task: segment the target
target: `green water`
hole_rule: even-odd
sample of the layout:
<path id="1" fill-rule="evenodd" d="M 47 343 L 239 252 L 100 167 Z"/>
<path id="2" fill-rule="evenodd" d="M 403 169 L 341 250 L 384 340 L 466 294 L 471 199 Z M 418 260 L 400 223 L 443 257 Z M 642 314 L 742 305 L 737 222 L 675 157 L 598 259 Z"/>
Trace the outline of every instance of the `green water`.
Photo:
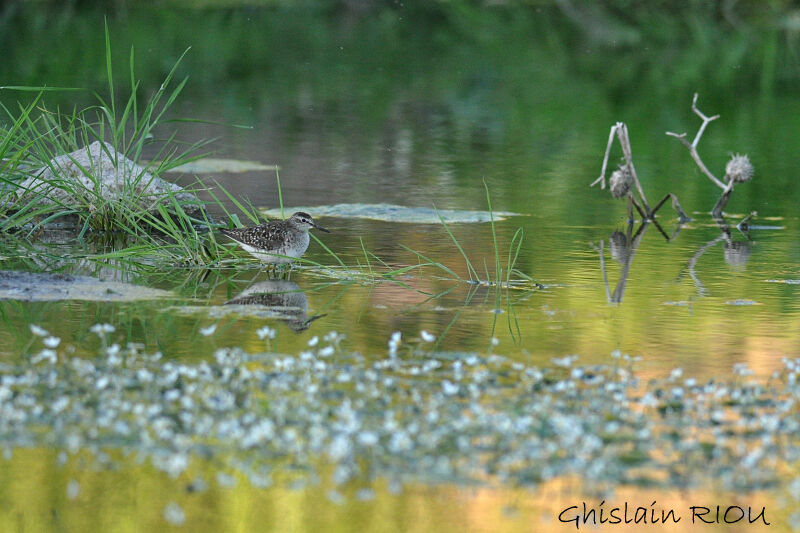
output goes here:
<path id="1" fill-rule="evenodd" d="M 93 357 L 102 343 L 89 327 L 102 321 L 115 325 L 114 343 L 137 342 L 169 359 L 192 365 L 213 359 L 215 349 L 235 345 L 253 353 L 265 348 L 256 331 L 267 325 L 277 330 L 269 349 L 295 355 L 332 330 L 344 334 L 343 347 L 372 361 L 385 356 L 390 335 L 399 330 L 404 340 L 418 339 L 422 329 L 436 336 L 436 352 L 494 352 L 526 365 L 552 368 L 554 359 L 575 353 L 580 364 L 609 363 L 615 349 L 635 357 L 642 377 L 666 378 L 674 367 L 700 381 L 729 375 L 733 364 L 745 363 L 764 380 L 800 348 L 800 255 L 796 135 L 800 122 L 797 34 L 787 13 L 750 17 L 740 32 L 702 7 L 661 19 L 635 10 L 595 35 L 553 6 L 479 9 L 460 4 L 338 10 L 329 7 L 130 11 L 109 18 L 118 72 L 125 72 L 129 47 L 135 46 L 137 75 L 146 91 L 153 91 L 182 51 L 192 47 L 178 74 L 191 77 L 173 116 L 204 119 L 217 124 L 180 124 L 181 140 L 216 138 L 217 156 L 279 165 L 285 207 L 350 203 L 486 211 L 486 182 L 494 210 L 520 213 L 495 224 L 502 264 L 519 227 L 525 234 L 516 268 L 542 285 L 532 290 L 500 290 L 453 281 L 431 266 L 392 282 L 363 284 L 300 269 L 291 274 L 291 292 L 304 307 L 299 315 L 273 316 L 254 306 L 224 305 L 257 283 L 264 292 L 273 282 L 258 268 L 205 272 L 183 269 L 157 271 L 125 264 L 69 261 L 81 243 L 52 244 L 44 236 L 30 245 L 3 236 L 2 269 L 85 274 L 173 291 L 170 299 L 129 303 L 0 300 L 0 360 L 14 364 L 32 353 L 31 323 L 44 327 L 77 357 Z M 525 529 L 556 519 L 546 494 L 581 494 L 573 485 L 519 491 L 512 483 L 474 489 L 464 484 L 418 481 L 397 495 L 377 480 L 373 497 L 358 500 L 355 487 L 343 487 L 345 503 L 339 506 L 324 487 L 258 489 L 242 477 L 232 489 L 214 484 L 214 460 L 197 459 L 177 480 L 109 446 L 115 467 L 95 470 L 94 459 L 77 454 L 61 465 L 57 445 L 14 450 L 3 473 L 2 523 L 23 531 L 165 527 L 164 504 L 177 501 L 191 530 L 317 530 L 325 524 L 348 530 Z M 58 85 L 103 90 L 102 12 L 18 7 L 2 18 L 2 85 Z M 405 244 L 468 278 L 466 263 L 442 225 L 327 217 L 319 221 L 333 232 L 318 237 L 350 266 L 364 261 L 362 246 L 395 268 L 419 262 Z M 695 220 L 681 228 L 667 203 L 658 219 L 669 240 L 652 224 L 645 228 L 626 267 L 617 259 L 626 224 L 625 204 L 588 185 L 598 176 L 610 126 L 617 121 L 627 122 L 638 173 L 651 205 L 671 191 Z M 704 161 L 719 178 L 731 153 L 748 153 L 755 167 L 754 180 L 737 186 L 725 211 L 732 230 L 727 239 L 708 214 L 720 192 L 697 168 L 685 148 L 665 131 L 695 133 L 700 121 L 689 109 L 694 91 L 703 112 L 722 116 L 710 124 L 698 148 Z M 279 200 L 274 172 L 199 174 L 259 207 L 276 209 Z M 490 223 L 449 225 L 482 278 L 494 277 L 495 255 Z M 753 495 L 751 505 L 768 505 L 782 529 L 791 524 L 777 490 Z M 721 503 L 732 494 L 711 482 L 696 494 Z M 53 93 L 53 99 L 68 105 L 91 101 L 88 93 Z M 329 266 L 338 263 L 314 242 L 306 256 Z M 212 489 L 194 493 L 186 488 L 200 471 Z M 735 230 L 736 222 L 757 211 L 748 235 Z M 9 106 L 28 94 L 2 90 L 0 101 Z M 634 489 L 631 500 L 652 501 L 645 489 Z M 79 480 L 79 495 L 68 499 L 68 481 Z M 43 485 L 53 494 L 47 499 L 34 497 Z M 196 178 L 186 174 L 175 179 L 187 186 Z M 199 330 L 217 324 L 216 332 L 206 337 Z M 672 498 L 669 483 L 659 499 Z M 615 145 L 612 164 L 622 155 Z"/>

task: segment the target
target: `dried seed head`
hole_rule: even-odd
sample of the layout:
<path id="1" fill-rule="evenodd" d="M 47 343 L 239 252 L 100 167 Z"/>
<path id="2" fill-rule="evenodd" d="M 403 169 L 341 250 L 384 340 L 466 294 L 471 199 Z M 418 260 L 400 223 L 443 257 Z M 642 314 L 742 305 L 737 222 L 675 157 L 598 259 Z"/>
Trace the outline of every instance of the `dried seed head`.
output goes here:
<path id="1" fill-rule="evenodd" d="M 623 165 L 612 173 L 609 181 L 611 194 L 615 198 L 622 198 L 627 194 L 633 181 L 633 176 L 628 165 Z"/>
<path id="2" fill-rule="evenodd" d="M 726 242 L 724 246 L 724 260 L 729 265 L 740 269 L 744 267 L 748 260 L 751 254 L 751 247 L 749 242 L 743 241 L 736 242 Z"/>
<path id="3" fill-rule="evenodd" d="M 726 171 L 725 180 L 728 181 L 732 180 L 738 183 L 745 182 L 752 180 L 754 169 L 747 155 L 741 155 L 737 154 L 732 156 L 726 167 Z"/>

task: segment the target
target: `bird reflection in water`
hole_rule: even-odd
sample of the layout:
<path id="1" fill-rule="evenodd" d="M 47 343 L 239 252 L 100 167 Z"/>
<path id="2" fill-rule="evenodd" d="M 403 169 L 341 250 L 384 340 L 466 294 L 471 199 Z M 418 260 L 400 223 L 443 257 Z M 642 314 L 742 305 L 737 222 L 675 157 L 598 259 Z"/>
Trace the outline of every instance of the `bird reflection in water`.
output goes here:
<path id="1" fill-rule="evenodd" d="M 294 282 L 286 280 L 269 280 L 255 283 L 230 300 L 224 305 L 240 305 L 268 307 L 270 311 L 276 313 L 276 318 L 282 321 L 295 332 L 300 332 L 309 328 L 312 322 L 327 315 L 323 314 L 308 317 L 308 300 L 304 291 Z"/>

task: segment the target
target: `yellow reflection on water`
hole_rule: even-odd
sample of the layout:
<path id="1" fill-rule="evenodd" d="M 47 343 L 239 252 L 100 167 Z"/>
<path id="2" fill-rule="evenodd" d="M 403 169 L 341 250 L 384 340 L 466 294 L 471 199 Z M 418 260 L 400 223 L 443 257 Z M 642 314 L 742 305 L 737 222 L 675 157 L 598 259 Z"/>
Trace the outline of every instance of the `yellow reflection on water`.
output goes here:
<path id="1" fill-rule="evenodd" d="M 276 486 L 264 489 L 252 486 L 244 477 L 235 476 L 222 487 L 216 480 L 217 468 L 212 462 L 195 460 L 191 469 L 174 480 L 145 463 L 139 464 L 134 453 L 126 457 L 113 457 L 113 466 L 100 468 L 90 455 L 82 452 L 59 465 L 57 450 L 38 448 L 16 449 L 0 470 L 0 531 L 40 532 L 55 531 L 97 531 L 136 532 L 143 531 L 254 532 L 318 531 L 499 532 L 576 531 L 576 523 L 569 518 L 583 513 L 584 501 L 598 524 L 579 522 L 579 531 L 671 531 L 778 532 L 791 531 L 792 507 L 777 493 L 761 492 L 744 494 L 724 493 L 711 488 L 700 490 L 659 490 L 622 487 L 605 496 L 583 494 L 579 478 L 555 479 L 535 489 L 468 487 L 450 484 L 410 485 L 395 495 L 383 481 L 372 486 L 374 498 L 359 500 L 358 486 L 341 489 L 341 500 L 330 497 L 331 487 L 325 484 L 292 490 L 279 480 Z M 761 520 L 749 525 L 747 518 L 734 524 L 692 524 L 691 506 L 708 507 L 713 518 L 717 504 L 721 507 L 721 518 L 727 506 L 751 507 L 754 519 L 764 507 L 767 526 Z M 619 507 L 618 517 L 627 501 L 631 520 L 638 505 L 647 509 L 648 523 L 599 524 L 601 507 L 607 518 L 613 507 Z M 649 523 L 652 508 L 657 518 L 672 509 L 679 522 Z"/>

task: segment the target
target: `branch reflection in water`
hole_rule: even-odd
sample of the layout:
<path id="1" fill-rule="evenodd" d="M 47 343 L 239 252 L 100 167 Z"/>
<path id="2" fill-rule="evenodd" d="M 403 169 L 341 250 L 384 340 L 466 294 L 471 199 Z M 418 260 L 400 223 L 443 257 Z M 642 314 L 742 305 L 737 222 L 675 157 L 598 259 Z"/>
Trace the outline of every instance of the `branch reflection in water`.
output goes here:
<path id="1" fill-rule="evenodd" d="M 724 259 L 727 264 L 738 270 L 744 270 L 746 264 L 750 257 L 752 240 L 750 234 L 751 227 L 749 223 L 755 213 L 751 213 L 736 225 L 736 228 L 747 240 L 734 240 L 730 225 L 722 216 L 713 218 L 720 231 L 720 235 L 700 247 L 697 251 L 688 261 L 687 270 L 697 289 L 698 295 L 702 297 L 707 296 L 708 291 L 700 280 L 696 272 L 696 264 L 706 251 L 720 242 L 724 242 Z"/>

